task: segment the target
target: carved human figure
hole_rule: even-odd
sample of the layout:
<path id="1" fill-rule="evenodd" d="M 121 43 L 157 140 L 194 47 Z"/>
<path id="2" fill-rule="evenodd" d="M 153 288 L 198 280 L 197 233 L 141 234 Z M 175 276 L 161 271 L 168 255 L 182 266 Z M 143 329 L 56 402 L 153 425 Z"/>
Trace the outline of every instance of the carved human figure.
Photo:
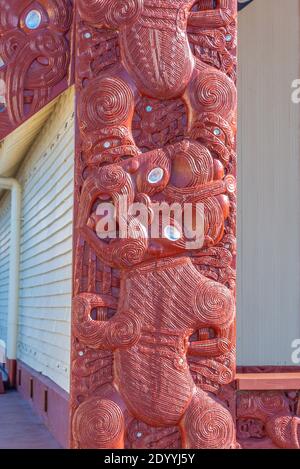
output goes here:
<path id="1" fill-rule="evenodd" d="M 79 244 L 84 240 L 104 263 L 121 271 L 120 300 L 90 292 L 80 292 L 74 297 L 73 318 L 73 333 L 79 343 L 91 350 L 112 350 L 114 357 L 114 378 L 112 386 L 103 388 L 103 392 L 82 401 L 75 410 L 72 423 L 73 440 L 76 447 L 123 448 L 126 431 L 126 415 L 129 414 L 153 427 L 179 426 L 183 448 L 232 448 L 235 443 L 234 425 L 229 410 L 195 384 L 187 360 L 188 354 L 212 359 L 232 351 L 235 314 L 234 294 L 227 286 L 200 273 L 190 258 L 218 245 L 223 238 L 225 224 L 230 212 L 230 195 L 234 190 L 234 179 L 226 168 L 234 156 L 234 121 L 236 106 L 236 89 L 232 80 L 224 73 L 194 58 L 187 35 L 187 25 L 215 28 L 224 26 L 234 19 L 235 9 L 231 0 L 218 0 L 216 10 L 192 11 L 195 1 L 147 0 L 116 1 L 110 0 L 77 1 L 82 20 L 98 28 L 118 30 L 121 61 L 84 86 L 80 95 L 79 116 L 81 135 L 85 139 L 84 154 L 87 164 L 81 189 L 76 227 Z M 138 235 L 129 230 L 126 239 L 101 240 L 97 235 L 96 207 L 100 200 L 112 201 L 117 209 L 124 194 L 130 203 L 142 201 L 148 207 L 150 220 L 154 202 L 191 203 L 194 209 L 199 202 L 204 206 L 204 244 L 193 252 L 188 248 L 186 234 L 181 232 L 179 237 L 151 238 L 150 230 L 141 226 Z M 141 95 L 160 100 L 182 99 L 186 106 L 188 118 L 185 140 L 142 154 L 132 137 L 132 121 L 136 102 Z M 93 311 L 104 307 L 116 309 L 114 317 L 101 321 L 93 319 Z M 213 335 L 200 341 L 189 340 L 200 329 L 213 331 Z M 155 169 L 161 175 L 153 181 L 150 176 Z M 75 277 L 80 270 L 75 265 Z"/>
<path id="2" fill-rule="evenodd" d="M 93 135 L 100 144 L 98 155 L 93 152 L 93 137 L 90 146 L 92 153 L 90 163 L 112 162 L 131 154 L 136 155 L 139 151 L 132 137 L 131 128 L 136 99 L 141 95 L 159 99 L 173 99 L 179 97 L 185 102 L 188 114 L 187 135 L 199 139 L 202 135 L 201 125 L 206 121 L 213 127 L 222 129 L 222 134 L 227 139 L 228 130 L 235 116 L 236 108 L 236 88 L 234 82 L 224 73 L 200 61 L 193 56 L 188 40 L 187 25 L 215 28 L 225 25 L 233 20 L 234 9 L 232 0 L 218 0 L 218 9 L 209 11 L 190 12 L 195 0 L 186 0 L 180 1 L 166 0 L 160 1 L 158 8 L 156 0 L 141 0 L 119 1 L 107 0 L 87 2 L 83 0 L 79 0 L 78 7 L 83 19 L 100 28 L 118 29 L 121 59 L 115 67 L 110 68 L 92 81 L 81 93 L 79 107 L 80 113 L 79 117 L 81 130 Z M 229 154 L 223 149 L 221 154 L 220 134 L 210 136 L 211 146 L 221 159 L 228 162 Z M 229 144 L 232 148 L 234 144 L 232 136 Z"/>
<path id="3" fill-rule="evenodd" d="M 152 239 L 142 229 L 139 237 L 135 236 L 107 243 L 98 239 L 92 209 L 97 199 L 106 196 L 118 206 L 118 199 L 121 194 L 126 194 L 130 203 L 142 196 L 150 205 L 161 198 L 171 203 L 189 201 L 195 204 L 201 200 L 205 207 L 204 242 L 211 246 L 222 237 L 229 204 L 226 194 L 227 189 L 221 165 L 215 163 L 208 150 L 200 142 L 184 141 L 182 143 L 144 154 L 117 164 L 101 167 L 85 180 L 82 190 L 78 228 L 81 235 L 105 263 L 121 269 L 121 290 L 117 313 L 108 322 L 92 320 L 92 311 L 99 307 L 117 307 L 111 298 L 89 293 L 78 294 L 74 300 L 74 310 L 73 331 L 80 343 L 89 347 L 114 350 L 115 386 L 104 398 L 96 397 L 84 402 L 75 413 L 73 423 L 73 433 L 79 447 L 86 447 L 92 443 L 89 428 L 91 414 L 100 421 L 105 421 L 99 433 L 93 431 L 93 443 L 110 447 L 124 447 L 125 422 L 124 413 L 127 408 L 136 417 L 153 426 L 165 426 L 178 425 L 182 431 L 183 445 L 187 447 L 231 447 L 234 443 L 234 430 L 232 418 L 225 408 L 195 386 L 187 362 L 187 353 L 213 357 L 230 351 L 232 344 L 230 333 L 234 320 L 234 297 L 228 288 L 201 275 L 186 255 L 186 240 L 183 236 L 175 241 L 164 238 Z M 186 180 L 181 188 L 172 185 L 172 171 L 184 157 L 189 157 L 190 171 L 186 168 Z M 189 344 L 188 338 L 201 328 L 211 328 L 215 330 L 215 338 Z M 155 183 L 149 182 L 149 175 L 156 167 L 162 170 L 161 180 Z M 117 418 L 119 422 L 117 436 L 113 431 L 110 439 L 108 428 Z M 194 167 L 203 169 L 198 173 L 193 171 Z M 105 435 L 106 443 L 101 442 Z"/>

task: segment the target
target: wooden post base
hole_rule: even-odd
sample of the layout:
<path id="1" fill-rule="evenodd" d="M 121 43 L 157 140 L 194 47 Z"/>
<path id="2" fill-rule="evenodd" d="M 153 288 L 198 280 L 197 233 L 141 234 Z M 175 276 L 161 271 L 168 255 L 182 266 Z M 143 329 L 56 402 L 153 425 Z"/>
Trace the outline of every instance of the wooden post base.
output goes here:
<path id="1" fill-rule="evenodd" d="M 17 363 L 15 359 L 7 359 L 6 364 L 8 366 L 6 366 L 8 377 L 8 383 L 10 388 L 16 388 L 16 375 Z"/>

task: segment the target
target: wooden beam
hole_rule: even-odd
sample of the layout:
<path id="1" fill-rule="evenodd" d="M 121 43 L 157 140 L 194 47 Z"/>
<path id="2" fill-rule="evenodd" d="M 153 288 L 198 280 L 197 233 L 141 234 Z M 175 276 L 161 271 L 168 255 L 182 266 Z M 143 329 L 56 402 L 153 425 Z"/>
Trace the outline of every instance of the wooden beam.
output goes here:
<path id="1" fill-rule="evenodd" d="M 297 373 L 260 373 L 238 374 L 236 375 L 237 389 L 242 390 L 248 391 L 253 390 L 296 390 L 300 389 L 300 373 L 296 372 Z"/>

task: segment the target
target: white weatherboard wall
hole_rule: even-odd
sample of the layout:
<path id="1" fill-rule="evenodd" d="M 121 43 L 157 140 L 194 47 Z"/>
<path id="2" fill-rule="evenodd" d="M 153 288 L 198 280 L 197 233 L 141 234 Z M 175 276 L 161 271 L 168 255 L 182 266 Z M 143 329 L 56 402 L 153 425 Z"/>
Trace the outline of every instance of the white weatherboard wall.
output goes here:
<path id="1" fill-rule="evenodd" d="M 291 365 L 292 341 L 300 337 L 300 104 L 293 104 L 291 98 L 293 81 L 300 77 L 300 13 L 299 0 L 256 0 L 239 13 L 239 170 L 238 301 L 237 315 L 238 325 L 238 364 L 243 365 Z"/>
<path id="2" fill-rule="evenodd" d="M 74 92 L 72 88 L 61 97 L 53 112 L 32 146 L 17 175 L 23 189 L 22 212 L 21 245 L 19 322 L 18 349 L 18 358 L 39 372 L 47 376 L 68 392 L 69 389 L 70 343 L 70 319 L 72 272 L 72 230 L 73 196 L 74 146 Z"/>
<path id="3" fill-rule="evenodd" d="M 6 193 L 0 201 L 0 339 L 6 343 L 7 335 L 7 323 L 8 301 L 9 270 L 9 257 L 10 235 L 10 193 Z"/>

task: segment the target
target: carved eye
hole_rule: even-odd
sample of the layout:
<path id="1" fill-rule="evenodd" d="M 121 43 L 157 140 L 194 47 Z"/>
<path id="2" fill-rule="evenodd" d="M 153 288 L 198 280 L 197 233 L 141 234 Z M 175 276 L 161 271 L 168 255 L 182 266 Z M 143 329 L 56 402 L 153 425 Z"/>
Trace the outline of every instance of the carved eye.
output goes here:
<path id="1" fill-rule="evenodd" d="M 148 177 L 147 178 L 149 183 L 154 184 L 158 183 L 159 182 L 163 179 L 164 175 L 164 172 L 162 168 L 158 167 L 157 167 L 153 169 L 152 169 L 148 175 Z"/>
<path id="2" fill-rule="evenodd" d="M 174 226 L 169 225 L 167 226 L 166 226 L 164 230 L 164 237 L 171 241 L 176 241 L 180 239 L 181 238 L 181 234 L 179 230 Z"/>
<path id="3" fill-rule="evenodd" d="M 27 13 L 25 20 L 25 24 L 27 27 L 27 28 L 32 30 L 37 29 L 40 25 L 42 20 L 42 16 L 40 12 L 37 10 L 32 10 Z"/>
<path id="4" fill-rule="evenodd" d="M 220 128 L 216 127 L 217 128 L 214 128 L 213 132 L 215 136 L 220 136 L 221 134 L 222 133 Z"/>

